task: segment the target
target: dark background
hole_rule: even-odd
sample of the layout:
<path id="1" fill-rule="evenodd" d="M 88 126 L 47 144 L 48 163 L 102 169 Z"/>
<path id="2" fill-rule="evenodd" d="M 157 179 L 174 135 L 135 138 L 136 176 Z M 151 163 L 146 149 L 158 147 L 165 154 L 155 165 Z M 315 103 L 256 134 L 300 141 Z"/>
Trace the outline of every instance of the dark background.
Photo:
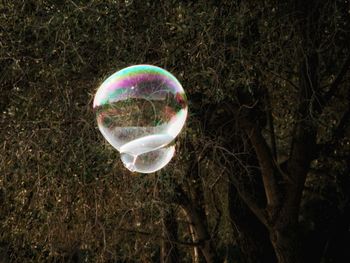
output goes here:
<path id="1" fill-rule="evenodd" d="M 348 1 L 236 1 L 110 0 L 106 1 L 0 0 L 0 262 L 225 262 L 350 262 L 350 231 L 349 121 L 350 7 Z M 176 156 L 166 168 L 155 174 L 145 175 L 131 174 L 122 165 L 117 152 L 106 142 L 98 131 L 92 107 L 93 96 L 101 82 L 116 70 L 135 64 L 153 64 L 164 68 L 173 73 L 183 85 L 189 99 L 189 116 L 186 128 L 177 141 Z"/>

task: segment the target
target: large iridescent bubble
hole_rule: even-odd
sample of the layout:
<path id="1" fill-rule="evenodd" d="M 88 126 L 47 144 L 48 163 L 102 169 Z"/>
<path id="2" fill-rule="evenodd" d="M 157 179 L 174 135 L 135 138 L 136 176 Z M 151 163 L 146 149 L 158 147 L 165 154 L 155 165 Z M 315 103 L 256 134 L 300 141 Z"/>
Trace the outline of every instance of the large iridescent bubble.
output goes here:
<path id="1" fill-rule="evenodd" d="M 93 106 L 96 113 L 98 126 L 105 139 L 115 148 L 120 152 L 122 161 L 126 168 L 133 172 L 147 173 L 151 173 L 159 170 L 169 163 L 175 153 L 174 139 L 179 134 L 185 123 L 188 109 L 187 101 L 185 93 L 180 83 L 172 74 L 165 70 L 155 66 L 147 65 L 136 65 L 121 70 L 115 73 L 105 80 L 99 88 L 95 96 Z"/>

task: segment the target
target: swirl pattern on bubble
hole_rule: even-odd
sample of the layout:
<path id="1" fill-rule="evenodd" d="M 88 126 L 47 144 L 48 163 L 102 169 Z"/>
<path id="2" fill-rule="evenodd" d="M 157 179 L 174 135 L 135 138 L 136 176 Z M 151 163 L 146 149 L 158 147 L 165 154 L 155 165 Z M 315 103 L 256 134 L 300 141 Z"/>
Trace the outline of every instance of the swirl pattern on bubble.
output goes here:
<path id="1" fill-rule="evenodd" d="M 98 89 L 95 96 L 93 106 L 95 111 L 99 129 L 107 141 L 116 149 L 120 152 L 122 161 L 125 167 L 133 172 L 147 173 L 151 173 L 159 170 L 169 163 L 173 156 L 175 151 L 174 140 L 181 131 L 185 123 L 188 109 L 187 99 L 184 91 L 179 81 L 169 72 L 159 67 L 148 65 L 136 65 L 121 70 L 115 73 L 105 80 Z"/>

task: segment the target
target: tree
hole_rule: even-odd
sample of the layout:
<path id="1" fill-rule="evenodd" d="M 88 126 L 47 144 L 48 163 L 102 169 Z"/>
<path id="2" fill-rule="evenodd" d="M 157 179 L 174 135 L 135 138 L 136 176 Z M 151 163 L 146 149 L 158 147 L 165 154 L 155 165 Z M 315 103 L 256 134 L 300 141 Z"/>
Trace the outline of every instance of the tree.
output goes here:
<path id="1" fill-rule="evenodd" d="M 84 261 L 99 262 L 177 262 L 282 262 L 346 262 L 350 257 L 348 250 L 350 217 L 349 174 L 349 76 L 350 56 L 348 3 L 338 0 L 306 1 L 156 1 L 68 1 L 64 4 L 49 0 L 9 1 L 0 1 L 0 111 L 0 149 L 0 255 L 12 262 Z M 130 65 L 143 63 L 155 64 L 172 72 L 181 82 L 188 95 L 190 114 L 186 129 L 177 142 L 176 158 L 163 170 L 153 175 L 130 175 L 117 160 L 117 154 L 102 138 L 97 131 L 91 104 L 95 91 L 103 79 L 114 71 Z"/>

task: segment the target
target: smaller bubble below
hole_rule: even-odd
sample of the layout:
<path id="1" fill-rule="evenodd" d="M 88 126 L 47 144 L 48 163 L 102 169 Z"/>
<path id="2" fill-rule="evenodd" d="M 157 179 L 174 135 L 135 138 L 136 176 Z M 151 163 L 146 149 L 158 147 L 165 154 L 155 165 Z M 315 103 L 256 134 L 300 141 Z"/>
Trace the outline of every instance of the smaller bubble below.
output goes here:
<path id="1" fill-rule="evenodd" d="M 167 165 L 170 161 L 174 155 L 175 151 L 175 146 L 174 145 L 154 150 L 138 155 L 133 155 L 126 153 L 121 153 L 121 159 L 125 167 L 129 170 L 133 172 L 146 173 L 152 173 L 157 171 L 161 169 Z"/>

